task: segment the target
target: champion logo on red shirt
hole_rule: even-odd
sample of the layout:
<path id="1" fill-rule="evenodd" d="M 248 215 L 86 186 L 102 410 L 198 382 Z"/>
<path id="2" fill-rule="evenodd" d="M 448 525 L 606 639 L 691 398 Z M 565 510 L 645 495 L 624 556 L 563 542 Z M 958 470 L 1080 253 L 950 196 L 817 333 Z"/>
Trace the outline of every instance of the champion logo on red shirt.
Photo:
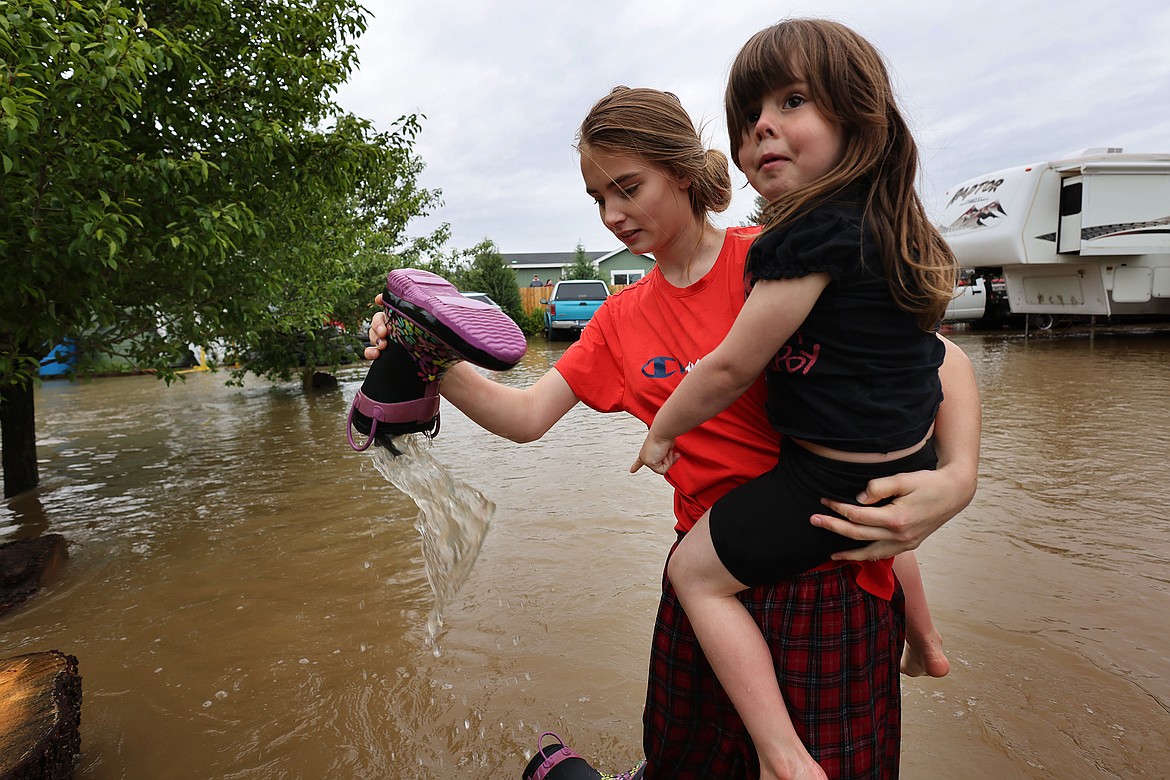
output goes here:
<path id="1" fill-rule="evenodd" d="M 662 379 L 678 374 L 685 374 L 688 369 L 676 358 L 664 356 L 659 356 L 648 359 L 641 369 L 642 375 L 648 378 Z"/>

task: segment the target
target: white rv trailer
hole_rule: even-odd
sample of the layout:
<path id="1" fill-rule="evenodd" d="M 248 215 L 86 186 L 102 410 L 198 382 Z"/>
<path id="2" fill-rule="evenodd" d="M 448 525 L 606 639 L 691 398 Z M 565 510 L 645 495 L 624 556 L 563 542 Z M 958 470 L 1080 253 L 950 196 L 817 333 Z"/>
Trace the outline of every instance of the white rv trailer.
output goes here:
<path id="1" fill-rule="evenodd" d="M 956 254 L 959 265 L 978 269 L 989 278 L 1003 273 L 1011 314 L 1102 315 L 1170 314 L 1170 154 L 1124 154 L 1121 149 L 1087 149 L 1063 159 L 1006 169 L 965 182 L 947 192 L 940 229 Z"/>

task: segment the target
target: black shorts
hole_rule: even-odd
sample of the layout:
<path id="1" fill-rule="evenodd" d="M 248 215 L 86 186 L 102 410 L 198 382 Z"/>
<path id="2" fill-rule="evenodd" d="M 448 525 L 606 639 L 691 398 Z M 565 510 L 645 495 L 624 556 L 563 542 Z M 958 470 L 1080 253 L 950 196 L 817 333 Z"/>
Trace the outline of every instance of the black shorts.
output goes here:
<path id="1" fill-rule="evenodd" d="M 737 580 L 749 586 L 775 583 L 825 563 L 832 553 L 869 544 L 812 525 L 808 520 L 813 514 L 832 513 L 819 501 L 823 497 L 851 503 L 871 479 L 896 474 L 937 468 L 937 456 L 932 440 L 911 455 L 892 461 L 877 463 L 855 463 L 832 460 L 815 454 L 792 442 L 783 443 L 777 467 L 733 490 L 716 502 L 710 512 L 710 531 L 714 547 L 723 565 Z"/>

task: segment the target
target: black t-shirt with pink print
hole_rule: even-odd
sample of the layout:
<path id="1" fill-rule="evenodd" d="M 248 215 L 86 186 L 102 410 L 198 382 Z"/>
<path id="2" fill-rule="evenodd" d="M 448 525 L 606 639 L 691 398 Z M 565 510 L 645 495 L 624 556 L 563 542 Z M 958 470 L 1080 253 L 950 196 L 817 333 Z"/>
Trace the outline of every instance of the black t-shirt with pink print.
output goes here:
<path id="1" fill-rule="evenodd" d="M 832 278 L 806 319 L 767 366 L 768 412 L 773 426 L 781 433 L 835 449 L 854 452 L 889 452 L 914 446 L 929 430 L 943 396 L 938 373 L 946 347 L 936 335 L 919 329 L 913 316 L 900 308 L 891 295 L 874 238 L 865 223 L 860 202 L 836 201 L 820 206 L 779 229 L 766 232 L 756 239 L 748 255 L 747 284 L 763 279 L 799 278 L 811 273 L 825 272 Z"/>

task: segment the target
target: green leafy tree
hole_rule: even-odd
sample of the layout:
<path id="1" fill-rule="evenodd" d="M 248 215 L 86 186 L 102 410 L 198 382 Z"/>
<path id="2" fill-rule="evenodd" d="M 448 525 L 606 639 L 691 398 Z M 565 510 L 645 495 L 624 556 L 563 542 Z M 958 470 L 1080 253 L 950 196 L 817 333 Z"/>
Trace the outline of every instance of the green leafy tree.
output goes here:
<path id="1" fill-rule="evenodd" d="M 566 269 L 564 278 L 571 280 L 601 279 L 598 269 L 595 263 L 589 259 L 582 243 L 579 242 L 576 247 L 573 263 Z"/>
<path id="2" fill-rule="evenodd" d="M 361 336 L 366 331 L 374 296 L 383 290 L 388 270 L 413 266 L 446 275 L 449 262 L 442 249 L 450 234 L 446 225 L 431 235 L 401 243 L 405 223 L 396 219 L 404 196 L 416 192 L 414 180 L 422 165 L 405 159 L 399 167 L 381 164 L 361 174 L 359 195 L 331 205 L 322 226 L 313 231 L 321 244 L 319 260 L 311 266 L 317 272 L 312 281 L 315 287 L 304 291 L 320 308 L 321 314 L 311 314 L 309 320 L 298 322 L 284 315 L 282 302 L 275 305 L 274 316 L 266 318 L 262 326 L 233 343 L 234 376 L 238 381 L 247 371 L 277 379 L 288 379 L 299 373 L 304 386 L 309 389 L 317 368 L 360 360 Z M 399 129 L 403 137 L 412 137 L 418 128 L 415 124 Z M 387 213 L 385 206 L 396 204 L 396 208 Z"/>
<path id="3" fill-rule="evenodd" d="M 409 263 L 444 239 L 443 232 L 412 243 L 403 238 L 406 222 L 436 205 L 438 194 L 415 186 L 421 163 L 412 151 L 420 119 L 407 115 L 386 133 L 339 109 L 332 96 L 356 64 L 354 40 L 365 28 L 365 10 L 354 0 L 142 0 L 132 6 L 117 0 L 7 0 L 0 16 L 0 278 L 0 412 L 6 496 L 37 484 L 32 390 L 41 356 L 66 337 L 76 339 L 83 374 L 97 358 L 116 353 L 169 379 L 191 344 L 215 344 L 228 361 L 270 376 L 288 375 L 302 358 L 290 347 L 334 321 L 355 332 L 388 267 Z M 279 358 L 264 349 L 279 344 Z"/>
<path id="4" fill-rule="evenodd" d="M 544 309 L 541 307 L 535 307 L 534 309 L 526 313 L 517 323 L 526 336 L 536 335 L 544 332 L 545 323 L 544 314 Z"/>
<path id="5" fill-rule="evenodd" d="M 754 201 L 754 209 L 752 213 L 748 215 L 747 220 L 742 224 L 745 226 L 753 226 L 766 224 L 765 211 L 768 205 L 768 201 L 761 195 L 756 195 Z"/>
<path id="6" fill-rule="evenodd" d="M 480 291 L 489 295 L 513 321 L 520 323 L 525 317 L 522 302 L 514 274 L 494 243 L 486 239 L 465 253 L 470 260 L 469 266 L 459 277 L 461 289 Z"/>

